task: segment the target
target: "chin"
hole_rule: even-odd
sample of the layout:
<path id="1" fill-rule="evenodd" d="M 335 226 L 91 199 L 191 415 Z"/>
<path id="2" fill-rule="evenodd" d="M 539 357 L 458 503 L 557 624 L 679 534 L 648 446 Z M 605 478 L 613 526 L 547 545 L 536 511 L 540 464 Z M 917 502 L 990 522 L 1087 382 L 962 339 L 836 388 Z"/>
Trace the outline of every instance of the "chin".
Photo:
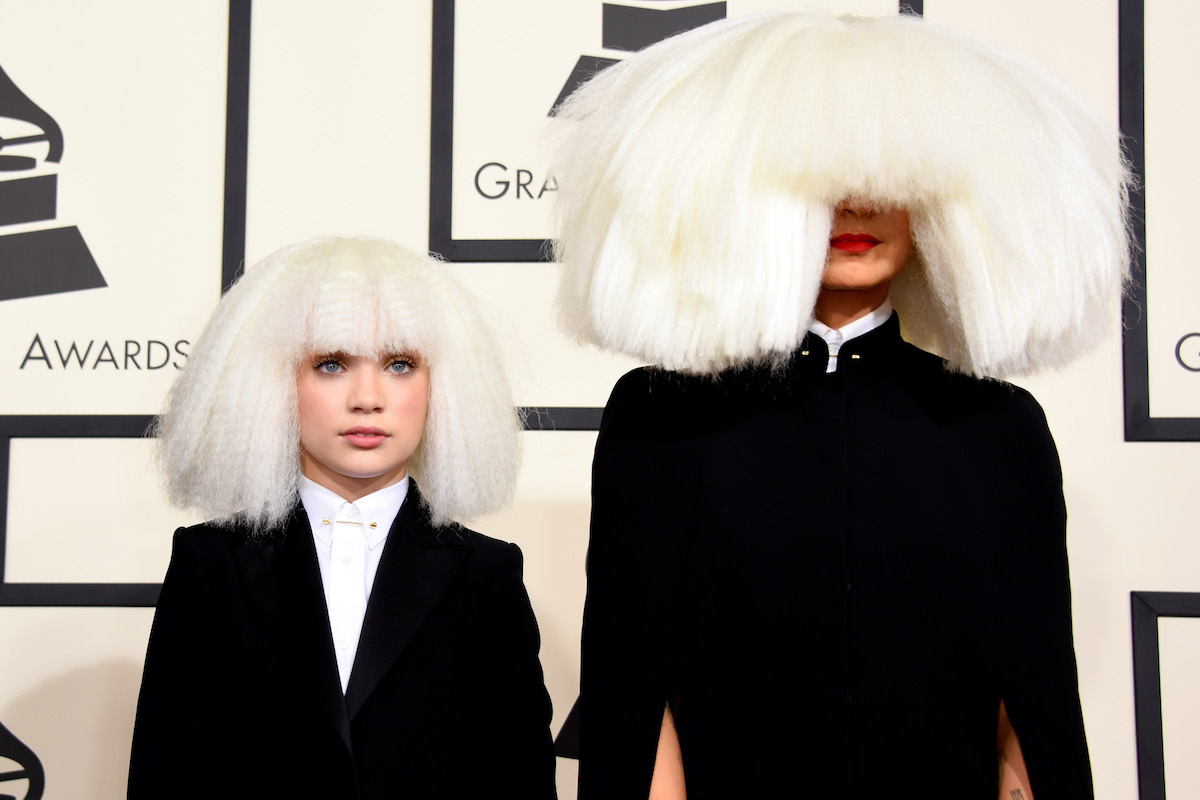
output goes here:
<path id="1" fill-rule="evenodd" d="M 864 280 L 845 279 L 833 281 L 823 282 L 821 287 L 822 291 L 849 292 L 865 292 L 878 290 L 884 286 L 886 282 L 881 280 L 862 279 Z"/>

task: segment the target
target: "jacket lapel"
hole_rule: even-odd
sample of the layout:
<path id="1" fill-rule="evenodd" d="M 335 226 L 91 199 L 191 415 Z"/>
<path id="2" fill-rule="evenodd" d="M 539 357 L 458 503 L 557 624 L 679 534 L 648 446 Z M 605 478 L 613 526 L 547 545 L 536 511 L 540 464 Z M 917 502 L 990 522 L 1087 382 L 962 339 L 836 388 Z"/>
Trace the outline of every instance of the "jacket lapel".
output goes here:
<path id="1" fill-rule="evenodd" d="M 269 636 L 273 639 L 281 664 L 292 671 L 297 692 L 297 703 L 312 698 L 337 731 L 348 750 L 352 752 L 349 721 L 338 674 L 323 587 L 309 523 L 302 506 L 298 503 L 284 531 L 264 543 L 249 541 L 239 551 L 239 557 L 249 589 L 263 615 Z"/>
<path id="2" fill-rule="evenodd" d="M 386 674 L 399 657 L 449 586 L 469 550 L 454 528 L 439 531 L 432 526 L 415 483 L 410 481 L 408 495 L 389 532 L 366 610 L 361 636 L 345 698 L 349 718 L 353 719 Z"/>

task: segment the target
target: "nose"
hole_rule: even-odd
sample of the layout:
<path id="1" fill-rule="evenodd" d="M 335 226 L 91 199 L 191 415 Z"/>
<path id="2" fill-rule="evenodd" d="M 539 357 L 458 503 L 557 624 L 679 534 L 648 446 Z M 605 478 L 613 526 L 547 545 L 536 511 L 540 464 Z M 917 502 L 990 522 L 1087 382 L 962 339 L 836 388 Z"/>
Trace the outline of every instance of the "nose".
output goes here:
<path id="1" fill-rule="evenodd" d="M 366 413 L 377 412 L 383 410 L 384 396 L 382 385 L 382 376 L 378 374 L 377 370 L 367 367 L 360 367 L 352 370 L 351 390 L 348 399 L 349 404 L 352 411 Z"/>
<path id="2" fill-rule="evenodd" d="M 870 204 L 856 199 L 848 198 L 837 205 L 837 215 L 853 216 L 862 219 L 867 219 L 877 215 L 877 210 Z"/>

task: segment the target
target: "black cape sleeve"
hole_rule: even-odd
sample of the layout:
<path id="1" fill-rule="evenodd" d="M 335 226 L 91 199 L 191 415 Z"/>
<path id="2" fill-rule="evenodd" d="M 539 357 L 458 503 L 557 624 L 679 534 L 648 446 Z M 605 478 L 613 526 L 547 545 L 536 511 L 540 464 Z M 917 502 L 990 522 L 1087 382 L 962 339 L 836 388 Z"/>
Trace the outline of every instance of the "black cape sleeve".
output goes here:
<path id="1" fill-rule="evenodd" d="M 675 694 L 673 658 L 677 652 L 679 579 L 677 541 L 685 522 L 681 517 L 682 486 L 687 470 L 682 467 L 674 431 L 679 425 L 663 396 L 672 394 L 669 375 L 638 369 L 618 382 L 606 407 L 596 447 L 593 469 L 591 529 L 587 561 L 588 584 L 583 623 L 580 724 L 580 800 L 636 799 L 648 795 L 664 707 Z"/>
<path id="2" fill-rule="evenodd" d="M 1012 431 L 996 433 L 1018 451 L 1013 460 L 1023 466 L 1007 504 L 1012 522 L 998 552 L 997 606 L 1001 629 L 1000 692 L 1022 749 L 1035 798 L 1092 798 L 1091 772 L 1081 710 L 1073 638 L 1071 602 L 1066 539 L 1066 514 L 1059 457 L 1041 408 L 1030 395 L 1018 389 Z"/>

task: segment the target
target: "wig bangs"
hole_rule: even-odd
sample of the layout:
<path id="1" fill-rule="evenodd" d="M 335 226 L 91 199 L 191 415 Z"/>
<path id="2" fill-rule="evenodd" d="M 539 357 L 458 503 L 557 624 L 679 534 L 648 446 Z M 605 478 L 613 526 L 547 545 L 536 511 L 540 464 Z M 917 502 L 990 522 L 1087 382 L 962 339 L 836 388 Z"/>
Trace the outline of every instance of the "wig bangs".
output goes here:
<path id="1" fill-rule="evenodd" d="M 320 284 L 307 287 L 308 299 L 303 335 L 294 341 L 302 342 L 306 355 L 340 353 L 380 357 L 419 353 L 424 358 L 436 331 L 435 321 L 428 318 L 420 291 L 414 291 L 413 280 L 405 281 L 400 275 L 383 272 L 371 273 L 348 271 L 328 278 Z"/>

